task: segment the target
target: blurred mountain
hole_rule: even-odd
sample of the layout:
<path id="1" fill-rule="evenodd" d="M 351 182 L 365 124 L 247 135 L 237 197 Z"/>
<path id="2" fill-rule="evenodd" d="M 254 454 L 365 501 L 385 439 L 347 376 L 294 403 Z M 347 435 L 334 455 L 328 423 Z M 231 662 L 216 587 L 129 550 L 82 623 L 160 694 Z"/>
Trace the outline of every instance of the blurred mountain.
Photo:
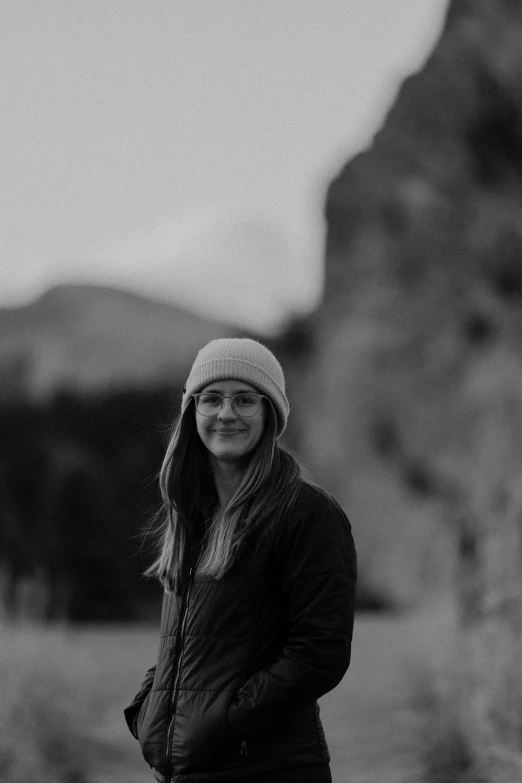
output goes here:
<path id="1" fill-rule="evenodd" d="M 324 302 L 315 317 L 316 353 L 310 375 L 315 403 L 306 449 L 318 477 L 336 493 L 353 519 L 362 570 L 384 594 L 399 602 L 409 602 L 433 588 L 448 587 L 460 521 L 470 512 L 470 489 L 474 480 L 474 461 L 492 445 L 483 416 L 502 400 L 512 399 L 515 411 L 522 401 L 522 387 L 518 384 L 522 339 L 522 6 L 507 0 L 452 1 L 442 36 L 422 70 L 406 80 L 371 147 L 349 162 L 330 185 L 326 199 L 327 247 Z M 486 480 L 482 503 L 495 507 L 495 493 Z"/>
<path id="2" fill-rule="evenodd" d="M 83 285 L 63 285 L 50 290 L 33 303 L 22 307 L 0 309 L 0 393 L 5 397 L 21 395 L 35 399 L 48 398 L 57 388 L 81 392 L 89 392 L 129 386 L 139 387 L 183 381 L 198 349 L 212 338 L 234 334 L 233 327 L 206 319 L 176 307 L 113 288 Z"/>

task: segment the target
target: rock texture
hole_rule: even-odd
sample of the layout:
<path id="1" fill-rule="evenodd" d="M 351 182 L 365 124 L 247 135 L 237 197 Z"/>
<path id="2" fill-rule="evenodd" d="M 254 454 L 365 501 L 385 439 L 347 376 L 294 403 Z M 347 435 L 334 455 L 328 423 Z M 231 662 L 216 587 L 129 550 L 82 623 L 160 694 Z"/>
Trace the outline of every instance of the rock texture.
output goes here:
<path id="1" fill-rule="evenodd" d="M 421 71 L 404 82 L 396 101 L 370 148 L 349 162 L 329 187 L 325 209 L 328 228 L 324 302 L 315 317 L 316 349 L 310 375 L 315 402 L 305 446 L 316 475 L 338 495 L 353 519 L 363 578 L 398 604 L 412 602 L 427 591 L 448 587 L 452 578 L 455 543 L 462 538 L 463 519 L 469 516 L 470 480 L 477 455 L 493 441 L 482 429 L 485 414 L 501 398 L 517 408 L 522 402 L 522 387 L 518 384 L 522 336 L 522 4 L 505 0 L 451 2 L 443 35 Z M 502 476 L 494 475 L 481 498 L 487 505 L 503 492 Z"/>

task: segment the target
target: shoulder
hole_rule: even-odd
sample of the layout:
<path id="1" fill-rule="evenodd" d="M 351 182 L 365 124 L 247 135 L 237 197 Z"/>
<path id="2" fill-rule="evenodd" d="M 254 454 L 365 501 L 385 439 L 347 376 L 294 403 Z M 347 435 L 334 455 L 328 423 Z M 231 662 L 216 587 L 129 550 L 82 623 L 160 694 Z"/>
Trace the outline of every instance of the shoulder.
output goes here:
<path id="1" fill-rule="evenodd" d="M 325 490 L 317 485 L 301 479 L 301 485 L 295 502 L 286 522 L 286 534 L 292 538 L 296 536 L 305 537 L 311 541 L 318 540 L 322 542 L 330 541 L 333 545 L 348 544 L 353 549 L 353 539 L 349 520 L 339 503 Z"/>
<path id="2" fill-rule="evenodd" d="M 300 565 L 302 569 L 325 571 L 343 571 L 355 581 L 356 577 L 356 553 L 350 523 L 339 503 L 323 488 L 305 481 L 301 481 L 297 498 L 284 526 L 284 530 L 280 541 L 279 554 L 283 563 L 293 562 Z"/>
<path id="3" fill-rule="evenodd" d="M 295 521 L 299 518 L 305 517 L 309 519 L 317 516 L 324 519 L 325 515 L 340 521 L 351 529 L 350 523 L 344 511 L 336 500 L 326 490 L 319 486 L 301 479 L 301 483 L 297 497 L 292 512 L 292 516 Z"/>

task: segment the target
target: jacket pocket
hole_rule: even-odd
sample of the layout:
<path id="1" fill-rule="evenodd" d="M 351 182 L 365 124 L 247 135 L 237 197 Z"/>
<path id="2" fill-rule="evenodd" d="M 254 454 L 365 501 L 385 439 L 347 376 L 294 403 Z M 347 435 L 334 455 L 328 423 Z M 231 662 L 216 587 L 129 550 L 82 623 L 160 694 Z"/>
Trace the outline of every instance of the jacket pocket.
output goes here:
<path id="1" fill-rule="evenodd" d="M 135 719 L 135 723 L 136 733 L 139 740 L 140 738 L 140 731 L 143 724 L 146 712 L 149 702 L 151 694 L 151 690 L 147 695 L 141 705 Z"/>
<path id="2" fill-rule="evenodd" d="M 226 691 L 185 690 L 181 689 L 178 696 L 176 713 L 172 734 L 172 761 L 177 765 L 189 765 L 193 768 L 204 769 L 218 763 L 224 763 L 236 757 L 240 757 L 240 742 L 244 737 L 235 737 L 229 730 L 226 719 L 226 713 L 231 694 Z"/>

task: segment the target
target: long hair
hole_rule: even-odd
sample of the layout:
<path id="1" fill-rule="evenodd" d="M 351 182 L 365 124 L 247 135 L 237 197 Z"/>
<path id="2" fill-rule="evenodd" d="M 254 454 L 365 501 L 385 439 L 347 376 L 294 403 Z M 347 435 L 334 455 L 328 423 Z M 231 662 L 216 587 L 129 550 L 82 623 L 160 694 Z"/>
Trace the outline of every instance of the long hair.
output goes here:
<path id="1" fill-rule="evenodd" d="M 276 415 L 271 403 L 263 401 L 267 408 L 267 420 L 260 441 L 250 455 L 242 480 L 224 508 L 219 508 L 204 536 L 198 568 L 198 574 L 221 578 L 233 564 L 243 544 L 249 536 L 256 534 L 257 544 L 268 537 L 277 535 L 285 517 L 293 506 L 299 491 L 302 472 L 298 461 L 276 441 Z M 193 399 L 184 412 L 174 423 L 159 476 L 162 504 L 154 522 L 157 552 L 157 557 L 145 572 L 145 576 L 156 576 L 168 591 L 176 591 L 181 577 L 182 560 L 188 543 L 192 537 L 195 517 L 204 498 L 215 492 L 208 453 L 197 432 Z"/>

